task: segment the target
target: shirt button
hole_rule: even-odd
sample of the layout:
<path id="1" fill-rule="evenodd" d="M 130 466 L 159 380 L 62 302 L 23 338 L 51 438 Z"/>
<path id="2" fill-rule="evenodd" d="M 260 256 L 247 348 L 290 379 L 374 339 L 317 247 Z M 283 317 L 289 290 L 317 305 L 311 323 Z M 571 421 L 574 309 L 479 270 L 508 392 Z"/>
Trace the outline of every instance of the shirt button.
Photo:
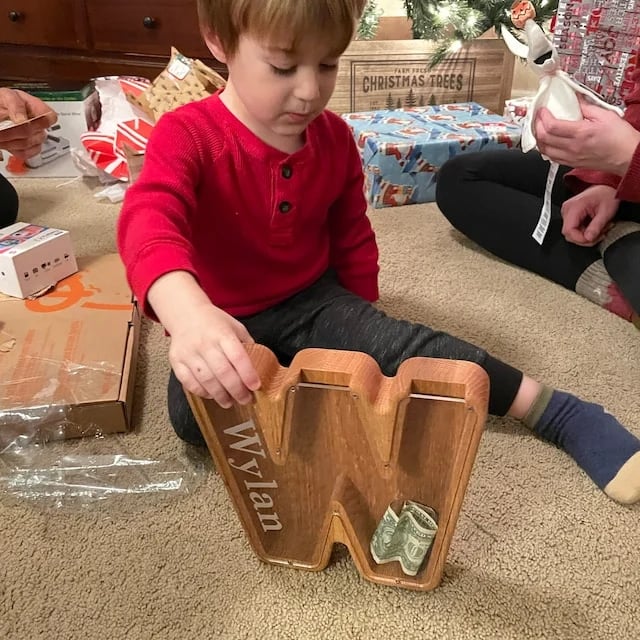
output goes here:
<path id="1" fill-rule="evenodd" d="M 286 179 L 288 179 L 292 177 L 293 171 L 292 167 L 288 165 L 283 165 L 281 171 L 282 176 Z"/>
<path id="2" fill-rule="evenodd" d="M 281 213 L 285 214 L 289 212 L 291 210 L 292 206 L 288 201 L 282 201 L 279 205 L 279 209 Z"/>

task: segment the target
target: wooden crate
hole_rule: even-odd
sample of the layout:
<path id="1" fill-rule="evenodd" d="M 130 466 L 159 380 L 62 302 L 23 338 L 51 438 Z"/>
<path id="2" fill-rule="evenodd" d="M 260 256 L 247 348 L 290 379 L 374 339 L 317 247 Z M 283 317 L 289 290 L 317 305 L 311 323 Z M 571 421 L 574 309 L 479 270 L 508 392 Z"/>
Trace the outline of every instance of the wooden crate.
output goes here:
<path id="1" fill-rule="evenodd" d="M 514 68 L 514 57 L 501 40 L 494 38 L 480 38 L 464 45 L 457 53 L 449 56 L 441 63 L 429 69 L 430 56 L 435 47 L 433 43 L 423 40 L 353 41 L 342 57 L 335 92 L 327 107 L 339 113 L 474 101 L 499 114 L 503 113 L 505 100 L 510 97 Z"/>
<path id="2" fill-rule="evenodd" d="M 188 396 L 194 413 L 255 553 L 265 562 L 314 571 L 327 567 L 334 543 L 346 544 L 358 570 L 367 579 L 377 583 L 425 591 L 435 588 L 440 582 L 487 413 L 489 386 L 488 376 L 479 365 L 468 362 L 415 357 L 404 362 L 393 379 L 383 376 L 373 359 L 362 353 L 315 349 L 302 350 L 287 369 L 280 366 L 272 352 L 260 345 L 248 345 L 248 351 L 263 383 L 252 406 L 236 406 L 223 410 L 214 401 Z M 437 511 L 438 531 L 426 560 L 416 576 L 405 575 L 397 562 L 377 565 L 368 548 L 377 525 L 390 503 L 412 499 Z"/>

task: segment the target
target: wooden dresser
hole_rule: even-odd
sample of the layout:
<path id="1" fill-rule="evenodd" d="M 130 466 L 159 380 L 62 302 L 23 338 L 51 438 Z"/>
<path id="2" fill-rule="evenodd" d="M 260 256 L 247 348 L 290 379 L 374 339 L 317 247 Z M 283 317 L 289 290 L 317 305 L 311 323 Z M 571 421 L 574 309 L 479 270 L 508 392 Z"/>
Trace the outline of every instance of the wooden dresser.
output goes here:
<path id="1" fill-rule="evenodd" d="M 8 84 L 29 81 L 45 81 L 57 83 L 67 81 L 84 81 L 93 77 L 107 75 L 137 75 L 153 79 L 167 62 L 172 44 L 187 56 L 199 58 L 220 73 L 225 74 L 225 66 L 213 59 L 205 46 L 199 32 L 195 0 L 0 0 L 0 84 Z"/>

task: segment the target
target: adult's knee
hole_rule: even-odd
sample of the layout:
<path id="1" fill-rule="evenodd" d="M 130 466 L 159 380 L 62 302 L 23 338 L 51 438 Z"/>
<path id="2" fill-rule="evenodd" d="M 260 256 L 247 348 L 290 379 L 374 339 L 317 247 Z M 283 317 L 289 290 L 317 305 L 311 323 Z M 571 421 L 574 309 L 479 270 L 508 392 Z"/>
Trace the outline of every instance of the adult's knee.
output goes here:
<path id="1" fill-rule="evenodd" d="M 477 168 L 481 153 L 474 152 L 455 156 L 446 161 L 438 172 L 436 182 L 436 203 L 439 209 L 453 227 L 465 233 L 469 222 L 469 217 L 474 208 L 474 203 L 477 196 L 476 180 Z"/>
<path id="2" fill-rule="evenodd" d="M 2 176 L 0 176 L 0 228 L 8 226 L 14 223 L 17 219 L 19 203 L 17 192 L 8 180 Z"/>
<path id="3" fill-rule="evenodd" d="M 168 386 L 168 394 L 167 394 L 169 418 L 172 426 L 177 436 L 184 441 L 196 446 L 205 447 L 206 443 L 189 404 L 181 384 L 171 370 Z"/>
<path id="4" fill-rule="evenodd" d="M 446 217 L 455 216 L 465 199 L 465 194 L 466 190 L 465 185 L 469 178 L 469 157 L 464 155 L 459 155 L 451 158 L 445 162 L 438 172 L 436 182 L 436 202 L 441 211 Z"/>

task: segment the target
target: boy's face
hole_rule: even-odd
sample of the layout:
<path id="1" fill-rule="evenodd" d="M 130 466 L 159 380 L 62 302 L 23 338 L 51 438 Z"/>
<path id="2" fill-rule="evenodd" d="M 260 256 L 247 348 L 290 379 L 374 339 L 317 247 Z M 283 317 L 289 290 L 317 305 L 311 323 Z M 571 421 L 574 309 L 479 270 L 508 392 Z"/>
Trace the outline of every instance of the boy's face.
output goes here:
<path id="1" fill-rule="evenodd" d="M 233 56 L 227 57 L 214 39 L 208 41 L 209 47 L 216 57 L 227 64 L 230 78 L 222 95 L 226 106 L 254 133 L 268 144 L 287 152 L 295 151 L 302 143 L 303 133 L 308 125 L 326 106 L 334 90 L 339 58 L 317 43 L 308 45 L 302 51 L 294 53 L 287 51 L 281 43 L 260 42 L 246 34 L 240 36 L 237 50 Z"/>

